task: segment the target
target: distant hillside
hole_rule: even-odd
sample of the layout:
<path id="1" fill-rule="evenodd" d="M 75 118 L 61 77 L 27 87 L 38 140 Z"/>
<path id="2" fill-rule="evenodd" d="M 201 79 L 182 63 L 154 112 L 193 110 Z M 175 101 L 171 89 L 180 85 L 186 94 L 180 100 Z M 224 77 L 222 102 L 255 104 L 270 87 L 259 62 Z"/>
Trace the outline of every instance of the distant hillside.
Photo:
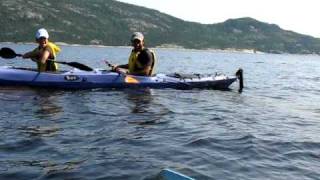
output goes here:
<path id="1" fill-rule="evenodd" d="M 111 0 L 60 0 L 56 1 L 48 0 L 1 0 L 0 3 L 0 42 L 30 42 L 34 41 L 34 34 L 37 28 L 44 27 L 48 29 L 52 40 L 56 42 L 61 42 L 81 44 L 93 44 L 119 46 L 129 45 L 129 37 L 133 31 L 141 31 L 147 36 L 146 43 L 150 46 L 177 46 L 187 48 L 206 49 L 210 48 L 221 49 L 233 48 L 236 49 L 254 49 L 258 51 L 273 53 L 300 53 L 304 54 L 315 53 L 320 54 L 320 40 L 309 36 L 303 35 L 290 31 L 283 30 L 276 25 L 264 23 L 251 18 L 230 19 L 222 23 L 208 25 L 186 21 L 161 13 L 158 11 Z"/>

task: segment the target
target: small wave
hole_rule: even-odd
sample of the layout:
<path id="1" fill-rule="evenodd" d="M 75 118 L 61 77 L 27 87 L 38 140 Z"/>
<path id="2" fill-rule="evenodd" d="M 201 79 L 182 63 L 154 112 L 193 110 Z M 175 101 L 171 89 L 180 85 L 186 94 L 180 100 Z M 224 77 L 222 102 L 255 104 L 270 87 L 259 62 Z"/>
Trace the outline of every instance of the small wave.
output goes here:
<path id="1" fill-rule="evenodd" d="M 20 167 L 28 167 L 26 168 L 34 167 L 38 167 L 44 170 L 45 171 L 45 175 L 40 174 L 40 172 L 38 173 L 31 174 L 27 171 L 22 171 L 14 173 L 15 174 L 10 174 L 10 171 L 1 173 L 0 177 L 13 177 L 13 179 L 21 179 L 21 177 L 23 177 L 27 179 L 36 179 L 36 177 L 40 177 L 41 176 L 45 179 L 50 177 L 65 179 L 66 175 L 79 168 L 79 167 L 82 163 L 86 161 L 87 160 L 75 160 L 63 162 L 57 162 L 46 160 L 9 160 L 11 161 L 6 161 L 0 162 L 6 164 L 6 169 L 10 169 Z"/>
<path id="2" fill-rule="evenodd" d="M 218 117 L 214 117 L 209 120 L 215 121 L 219 121 L 224 120 L 224 118 L 217 116 Z"/>
<path id="3" fill-rule="evenodd" d="M 289 142 L 273 140 L 264 140 L 256 137 L 250 134 L 242 136 L 229 138 L 211 138 L 213 137 L 200 138 L 189 142 L 184 146 L 193 147 L 209 147 L 214 149 L 217 148 L 228 148 L 226 149 L 238 148 L 239 150 L 249 148 L 255 148 L 259 150 L 267 151 L 275 153 L 276 153 L 277 150 L 279 153 L 283 152 L 283 155 L 284 154 L 291 151 L 295 152 L 295 150 L 307 149 L 313 151 L 318 151 L 320 148 L 320 143 L 316 142 Z"/>
<path id="4" fill-rule="evenodd" d="M 162 121 L 158 119 L 145 120 L 141 119 L 142 120 L 136 120 L 127 122 L 130 124 L 143 125 L 147 126 L 148 125 L 152 125 L 165 124 L 169 122 Z"/>
<path id="5" fill-rule="evenodd" d="M 301 149 L 303 150 L 299 150 L 289 151 L 282 154 L 287 157 L 287 158 L 292 160 L 293 159 L 307 159 L 308 157 L 309 161 L 311 159 L 318 160 L 320 157 L 320 153 L 318 151 L 314 152 L 309 150 L 305 150 Z"/>
<path id="6" fill-rule="evenodd" d="M 30 139 L 26 139 L 13 142 L 8 143 L 0 144 L 0 150 L 3 151 L 12 153 L 15 152 L 23 152 L 31 150 L 33 150 L 44 145 L 44 143 L 42 139 L 40 138 L 34 138 Z"/>
<path id="7" fill-rule="evenodd" d="M 201 146 L 209 146 L 214 145 L 212 146 L 218 145 L 216 146 L 223 145 L 221 146 L 227 145 L 234 146 L 244 144 L 249 144 L 253 143 L 255 139 L 257 138 L 252 135 L 248 134 L 250 135 L 238 136 L 237 138 L 237 136 L 230 138 L 223 138 L 219 139 L 210 137 L 193 140 L 187 144 L 185 145 L 188 146 L 198 147 Z"/>
<path id="8" fill-rule="evenodd" d="M 14 101 L 29 100 L 33 100 L 35 97 L 33 95 L 19 94 L 13 94 L 12 92 L 8 93 L 2 93 L 4 92 L 0 93 L 0 100 L 7 101 Z"/>
<path id="9" fill-rule="evenodd" d="M 67 176 L 65 175 L 71 173 L 76 169 L 78 169 L 81 164 L 87 160 L 75 160 L 73 161 L 69 161 L 65 162 L 55 163 L 50 162 L 49 164 L 44 164 L 46 165 L 42 166 L 46 172 L 46 176 L 47 178 L 51 177 L 55 177 L 55 178 L 60 176 L 62 178 Z"/>
<path id="10" fill-rule="evenodd" d="M 35 126 L 33 127 L 21 127 L 18 129 L 22 131 L 21 132 L 28 134 L 31 136 L 43 136 L 48 137 L 56 135 L 59 130 L 60 132 L 60 128 L 58 127 L 52 126 L 54 127 L 50 126 L 46 127 Z"/>
<path id="11" fill-rule="evenodd" d="M 299 77 L 299 79 L 312 81 L 317 82 L 319 82 L 320 78 L 320 77 L 310 77 L 306 76 L 303 76 Z"/>

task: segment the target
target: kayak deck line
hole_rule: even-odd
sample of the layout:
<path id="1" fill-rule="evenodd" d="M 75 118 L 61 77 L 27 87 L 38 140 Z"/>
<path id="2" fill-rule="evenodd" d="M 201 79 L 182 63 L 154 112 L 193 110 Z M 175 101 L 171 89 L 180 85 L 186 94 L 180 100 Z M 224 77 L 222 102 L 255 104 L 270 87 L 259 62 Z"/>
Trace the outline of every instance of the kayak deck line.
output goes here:
<path id="1" fill-rule="evenodd" d="M 161 89 L 165 88 L 182 89 L 192 89 L 196 88 L 201 89 L 217 89 L 224 90 L 229 89 L 229 86 L 236 81 L 242 79 L 242 89 L 243 87 L 242 71 L 239 70 L 235 76 L 227 76 L 223 74 L 202 74 L 204 75 L 196 74 L 162 74 L 160 73 L 153 76 L 146 76 L 124 75 L 116 72 L 112 72 L 104 69 L 93 69 L 93 71 L 85 71 L 77 69 L 73 69 L 68 71 L 48 72 L 38 72 L 37 70 L 28 68 L 20 68 L 8 66 L 0 66 L 0 86 L 26 86 L 46 88 L 65 89 L 82 89 L 105 88 L 148 88 Z"/>

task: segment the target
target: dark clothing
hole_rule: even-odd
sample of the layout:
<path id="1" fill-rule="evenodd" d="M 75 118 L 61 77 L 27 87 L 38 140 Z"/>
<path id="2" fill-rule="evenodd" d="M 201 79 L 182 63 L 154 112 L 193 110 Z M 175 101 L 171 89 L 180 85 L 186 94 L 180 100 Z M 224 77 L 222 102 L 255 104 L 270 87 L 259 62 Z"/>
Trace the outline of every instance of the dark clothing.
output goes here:
<path id="1" fill-rule="evenodd" d="M 153 62 L 153 56 L 151 52 L 149 52 L 151 51 L 147 49 L 143 49 L 139 54 L 138 57 L 138 61 L 139 61 L 141 65 L 146 66 L 152 66 Z"/>

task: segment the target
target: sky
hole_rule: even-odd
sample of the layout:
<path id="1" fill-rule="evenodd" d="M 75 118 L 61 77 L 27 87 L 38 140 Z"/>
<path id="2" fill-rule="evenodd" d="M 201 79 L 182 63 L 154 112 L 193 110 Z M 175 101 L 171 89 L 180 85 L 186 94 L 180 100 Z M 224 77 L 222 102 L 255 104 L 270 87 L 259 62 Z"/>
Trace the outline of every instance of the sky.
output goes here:
<path id="1" fill-rule="evenodd" d="M 197 22 L 207 24 L 223 22 L 228 19 L 247 17 L 250 17 L 266 23 L 275 24 L 279 25 L 282 29 L 289 30 L 299 33 L 313 36 L 314 37 L 320 38 L 320 0 L 117 0 L 124 2 L 149 8 L 159 10 L 159 11 L 184 20 L 187 21 Z"/>

